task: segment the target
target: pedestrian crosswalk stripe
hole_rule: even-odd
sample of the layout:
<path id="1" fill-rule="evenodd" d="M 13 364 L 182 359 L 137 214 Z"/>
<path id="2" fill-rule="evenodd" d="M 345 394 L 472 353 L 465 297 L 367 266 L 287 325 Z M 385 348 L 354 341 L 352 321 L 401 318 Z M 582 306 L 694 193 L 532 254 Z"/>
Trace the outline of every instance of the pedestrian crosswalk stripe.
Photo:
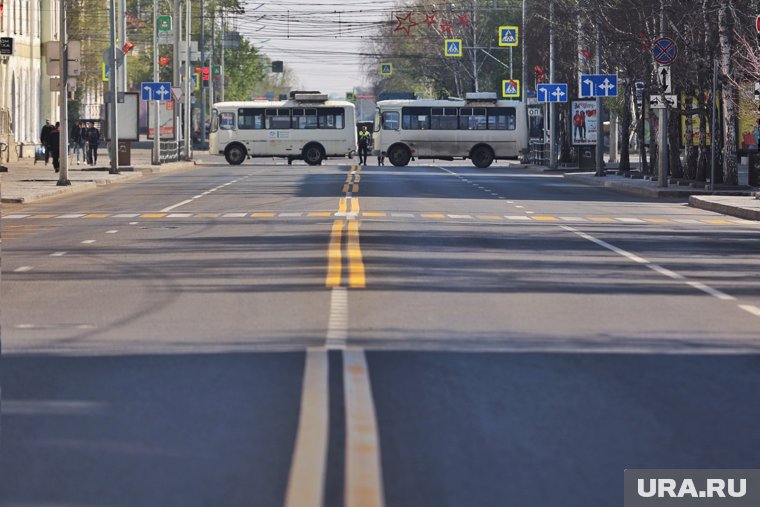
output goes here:
<path id="1" fill-rule="evenodd" d="M 655 224 L 692 225 L 727 225 L 760 226 L 760 221 L 755 221 L 730 217 L 722 218 L 703 218 L 699 219 L 685 218 L 645 217 L 563 216 L 535 214 L 526 210 L 524 215 L 495 215 L 431 212 L 406 212 L 360 211 L 352 199 L 351 212 L 343 211 L 278 212 L 271 211 L 215 213 L 211 212 L 139 213 L 69 213 L 65 214 L 35 213 L 24 214 L 16 213 L 3 216 L 2 220 L 44 220 L 85 218 L 90 219 L 138 218 L 147 219 L 178 219 L 187 218 L 204 219 L 227 218 L 243 218 L 247 217 L 261 219 L 296 218 L 323 218 L 353 216 L 367 219 L 389 217 L 400 219 L 414 219 L 495 220 L 547 222 L 623 224 L 640 224 L 651 225 Z M 7 231 L 12 227 L 23 227 L 6 225 L 3 229 Z M 24 224 L 25 229 L 33 226 Z"/>

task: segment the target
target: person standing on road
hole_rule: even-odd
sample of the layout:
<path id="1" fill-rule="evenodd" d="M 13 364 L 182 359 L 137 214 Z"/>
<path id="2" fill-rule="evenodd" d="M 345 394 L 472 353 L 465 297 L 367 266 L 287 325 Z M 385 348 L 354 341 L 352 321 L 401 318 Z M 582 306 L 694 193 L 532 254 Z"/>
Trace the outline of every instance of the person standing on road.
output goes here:
<path id="1" fill-rule="evenodd" d="M 40 135 L 40 141 L 43 147 L 45 155 L 45 163 L 47 166 L 50 156 L 50 150 L 49 133 L 55 128 L 51 124 L 49 119 L 47 119 L 44 126 L 42 127 Z"/>
<path id="2" fill-rule="evenodd" d="M 83 160 L 85 156 L 85 130 L 82 121 L 77 121 L 73 126 L 70 133 L 70 154 L 76 153 L 76 162 L 78 166 L 80 163 L 80 150 L 81 152 Z"/>
<path id="3" fill-rule="evenodd" d="M 367 156 L 369 151 L 370 139 L 371 139 L 370 134 L 366 126 L 363 126 L 359 134 L 359 165 L 367 165 Z"/>
<path id="4" fill-rule="evenodd" d="M 47 137 L 49 148 L 50 153 L 52 157 L 53 162 L 54 172 L 58 173 L 60 166 L 60 122 L 56 122 L 56 125 L 48 132 Z"/>
<path id="5" fill-rule="evenodd" d="M 89 122 L 89 126 L 86 130 L 86 134 L 85 136 L 87 144 L 87 165 L 95 165 L 97 162 L 97 151 L 100 140 L 100 133 L 98 129 L 94 127 L 94 122 Z"/>

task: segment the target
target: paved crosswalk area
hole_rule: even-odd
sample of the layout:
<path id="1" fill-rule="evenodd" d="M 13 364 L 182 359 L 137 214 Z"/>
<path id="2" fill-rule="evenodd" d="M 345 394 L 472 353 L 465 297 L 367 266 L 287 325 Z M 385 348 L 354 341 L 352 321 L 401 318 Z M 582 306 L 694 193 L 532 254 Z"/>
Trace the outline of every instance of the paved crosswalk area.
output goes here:
<path id="1" fill-rule="evenodd" d="M 567 216 L 534 214 L 528 215 L 466 214 L 454 214 L 442 212 L 349 212 L 317 211 L 305 212 L 250 211 L 221 213 L 205 212 L 173 212 L 113 213 L 67 213 L 63 214 L 41 213 L 18 213 L 6 215 L 3 219 L 9 221 L 23 220 L 28 221 L 47 219 L 185 219 L 213 219 L 246 218 L 265 220 L 270 219 L 319 218 L 345 217 L 362 219 L 423 220 L 449 220 L 503 222 L 560 223 L 604 223 L 650 225 L 670 224 L 675 225 L 739 225 L 760 226 L 760 222 L 729 217 L 709 218 L 641 217 L 593 216 Z"/>

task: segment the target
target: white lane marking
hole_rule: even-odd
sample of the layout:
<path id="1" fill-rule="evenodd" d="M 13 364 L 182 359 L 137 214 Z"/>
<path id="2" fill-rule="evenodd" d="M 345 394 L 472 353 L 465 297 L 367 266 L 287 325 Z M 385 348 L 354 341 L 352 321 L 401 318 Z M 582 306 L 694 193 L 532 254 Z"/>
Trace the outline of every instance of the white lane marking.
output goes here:
<path id="1" fill-rule="evenodd" d="M 32 216 L 28 214 L 15 214 L 11 215 L 7 215 L 1 218 L 6 219 L 21 219 L 29 217 L 30 216 Z"/>
<path id="2" fill-rule="evenodd" d="M 668 277 L 673 279 L 683 281 L 687 279 L 684 276 L 656 264 L 649 263 L 647 267 Z"/>
<path id="3" fill-rule="evenodd" d="M 69 219 L 72 218 L 80 218 L 86 215 L 84 214 L 63 214 L 56 217 L 59 218 Z"/>
<path id="4" fill-rule="evenodd" d="M 200 194 L 193 196 L 192 199 L 197 199 L 203 196 L 203 194 Z"/>
<path id="5" fill-rule="evenodd" d="M 521 216 L 506 216 L 504 217 L 510 220 L 526 220 L 524 221 L 530 220 L 530 218 L 526 216 Z"/>
<path id="6" fill-rule="evenodd" d="M 526 214 L 533 214 L 536 212 L 530 211 L 525 211 Z"/>
<path id="7" fill-rule="evenodd" d="M 760 308 L 757 307 L 752 305 L 739 305 L 739 309 L 740 308 L 752 314 L 752 315 L 760 317 Z"/>
<path id="8" fill-rule="evenodd" d="M 13 270 L 15 272 L 19 273 L 31 271 L 33 268 L 33 266 L 22 266 Z"/>
<path id="9" fill-rule="evenodd" d="M 564 221 L 581 222 L 587 222 L 588 220 L 584 218 L 580 217 L 559 217 L 560 219 Z"/>
<path id="10" fill-rule="evenodd" d="M 649 264 L 649 261 L 643 258 L 619 248 L 604 241 L 585 233 L 566 226 L 559 226 L 562 228 L 569 231 L 602 247 L 610 250 L 635 262 L 642 264 Z"/>
<path id="11" fill-rule="evenodd" d="M 105 232 L 107 233 L 105 234 L 115 234 L 119 232 L 118 230 L 109 230 Z"/>
<path id="12" fill-rule="evenodd" d="M 224 218 L 240 218 L 245 217 L 249 214 L 245 213 L 226 213 L 221 216 Z"/>
<path id="13" fill-rule="evenodd" d="M 525 207 L 521 205 L 516 205 L 515 207 L 519 209 L 523 209 Z"/>
<path id="14" fill-rule="evenodd" d="M 379 441 L 376 416 L 372 395 L 368 368 L 364 351 L 356 348 L 348 348 L 343 354 L 344 391 L 346 416 L 345 500 L 344 507 L 384 507 L 384 496 Z"/>
<path id="15" fill-rule="evenodd" d="M 61 257 L 67 254 L 67 252 L 65 251 L 58 251 L 60 252 L 55 252 L 50 254 L 51 257 Z"/>
<path id="16" fill-rule="evenodd" d="M 347 343 L 348 311 L 348 290 L 344 287 L 332 287 L 331 294 L 330 309 L 326 342 L 326 348 L 329 350 L 345 350 Z"/>
<path id="17" fill-rule="evenodd" d="M 170 211 L 175 208 L 182 206 L 191 202 L 192 202 L 192 199 L 188 199 L 171 206 L 165 208 L 159 211 L 162 212 L 166 212 Z"/>
<path id="18" fill-rule="evenodd" d="M 685 224 L 701 224 L 702 222 L 698 220 L 692 219 L 673 219 L 674 222 Z"/>
<path id="19" fill-rule="evenodd" d="M 137 225 L 140 223 L 138 222 L 130 222 L 129 225 Z"/>
<path id="20" fill-rule="evenodd" d="M 736 298 L 704 284 L 700 282 L 694 281 L 687 281 L 686 283 L 691 286 L 706 293 L 715 297 L 722 300 L 731 301 L 736 300 Z"/>
<path id="21" fill-rule="evenodd" d="M 392 218 L 393 217 L 404 218 L 413 218 L 415 215 L 412 213 L 391 213 Z"/>
<path id="22" fill-rule="evenodd" d="M 690 281 L 685 277 L 647 260 L 585 233 L 564 225 L 559 227 L 597 244 L 635 262 L 646 265 L 646 267 L 671 278 L 675 280 L 681 281 L 692 287 L 724 301 L 736 301 L 735 297 L 713 288 L 701 282 L 695 281 Z"/>
<path id="23" fill-rule="evenodd" d="M 634 218 L 615 218 L 615 220 L 625 223 L 646 223 L 645 221 L 640 219 Z"/>
<path id="24" fill-rule="evenodd" d="M 91 244 L 97 241 L 93 239 L 88 239 L 90 240 L 84 240 L 80 242 L 83 244 Z"/>
<path id="25" fill-rule="evenodd" d="M 322 348 L 307 348 L 298 427 L 286 492 L 285 507 L 323 507 L 323 495 L 326 473 L 326 463 L 329 434 L 329 361 L 327 351 Z"/>
<path id="26" fill-rule="evenodd" d="M 167 215 L 167 218 L 188 218 L 193 216 L 193 214 L 191 213 L 171 213 Z"/>
<path id="27" fill-rule="evenodd" d="M 117 214 L 113 215 L 113 218 L 134 218 L 139 216 L 139 214 L 135 213 L 124 213 L 120 214 Z"/>
<path id="28" fill-rule="evenodd" d="M 456 219 L 470 219 L 474 218 L 470 215 L 464 214 L 449 214 L 447 215 L 449 218 Z"/>

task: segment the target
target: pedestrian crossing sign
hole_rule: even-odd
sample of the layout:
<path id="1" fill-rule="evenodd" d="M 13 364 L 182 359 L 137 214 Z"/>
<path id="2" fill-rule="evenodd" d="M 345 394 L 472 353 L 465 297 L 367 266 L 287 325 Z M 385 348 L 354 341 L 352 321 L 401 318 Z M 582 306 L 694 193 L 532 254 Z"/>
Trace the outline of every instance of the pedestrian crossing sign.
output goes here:
<path id="1" fill-rule="evenodd" d="M 518 46 L 518 26 L 499 26 L 499 46 Z"/>
<path id="2" fill-rule="evenodd" d="M 502 80 L 502 93 L 503 97 L 508 98 L 520 98 L 520 80 Z"/>
<path id="3" fill-rule="evenodd" d="M 380 66 L 380 72 L 381 76 L 391 76 L 393 72 L 392 67 L 392 63 L 381 63 Z"/>
<path id="4" fill-rule="evenodd" d="M 450 57 L 462 57 L 462 39 L 445 39 L 445 56 Z"/>

